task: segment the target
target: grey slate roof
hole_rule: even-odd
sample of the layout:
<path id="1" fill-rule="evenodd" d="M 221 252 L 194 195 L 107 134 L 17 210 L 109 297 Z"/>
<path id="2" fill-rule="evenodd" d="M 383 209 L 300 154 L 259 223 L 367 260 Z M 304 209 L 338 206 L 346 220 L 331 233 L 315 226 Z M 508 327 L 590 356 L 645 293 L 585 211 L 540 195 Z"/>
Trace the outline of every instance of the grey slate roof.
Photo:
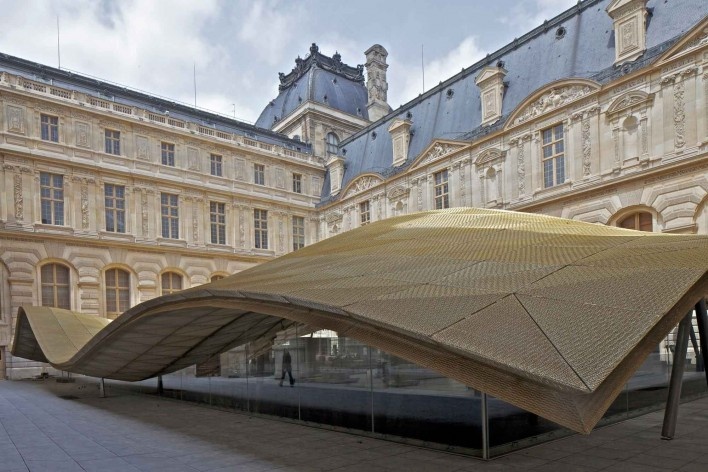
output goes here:
<path id="1" fill-rule="evenodd" d="M 366 88 L 364 84 L 363 66 L 351 67 L 341 62 L 341 57 L 337 53 L 331 58 L 320 53 L 317 45 L 313 44 L 310 49 L 310 54 L 304 59 L 296 58 L 296 67 L 288 74 L 280 73 L 279 95 L 266 106 L 256 122 L 256 126 L 264 128 L 272 128 L 276 123 L 289 115 L 305 101 L 310 101 L 322 104 L 327 106 L 364 119 L 368 119 L 367 104 L 368 99 Z"/>
<path id="2" fill-rule="evenodd" d="M 508 73 L 505 78 L 506 88 L 503 101 L 502 118 L 493 128 L 498 129 L 519 104 L 536 90 L 556 80 L 573 77 L 591 79 L 605 84 L 620 75 L 648 64 L 708 14 L 708 0 L 650 0 L 647 6 L 650 12 L 647 28 L 647 52 L 635 62 L 624 69 L 613 66 L 615 56 L 613 23 L 605 10 L 611 0 L 585 0 L 449 79 L 342 142 L 340 147 L 345 159 L 345 171 L 342 188 L 363 173 L 372 172 L 387 177 L 405 169 L 435 139 L 472 140 L 492 130 L 481 127 L 481 107 L 479 90 L 474 80 L 483 67 L 501 62 Z M 408 118 L 413 122 L 407 162 L 398 168 L 391 168 L 392 144 L 387 129 L 395 118 Z M 329 175 L 326 175 L 321 204 L 325 204 L 337 198 L 329 195 Z M 556 39 L 556 32 L 560 26 L 565 28 L 565 36 Z"/>
<path id="3" fill-rule="evenodd" d="M 55 68 L 9 55 L 0 53 L 0 70 L 36 81 L 71 90 L 75 90 L 97 98 L 129 106 L 137 107 L 161 114 L 168 112 L 171 118 L 197 123 L 216 130 L 248 137 L 266 143 L 279 145 L 306 153 L 311 153 L 311 148 L 308 144 L 293 140 L 284 135 L 243 122 L 166 99 L 65 70 Z"/>

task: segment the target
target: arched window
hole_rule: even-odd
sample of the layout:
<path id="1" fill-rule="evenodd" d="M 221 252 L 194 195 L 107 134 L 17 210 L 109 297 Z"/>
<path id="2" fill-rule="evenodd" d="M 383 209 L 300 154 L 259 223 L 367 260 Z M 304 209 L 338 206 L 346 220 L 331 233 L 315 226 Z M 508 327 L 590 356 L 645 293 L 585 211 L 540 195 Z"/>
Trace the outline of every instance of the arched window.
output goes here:
<path id="1" fill-rule="evenodd" d="M 47 264 L 41 267 L 41 282 L 42 306 L 70 309 L 70 279 L 68 267 L 60 264 Z"/>
<path id="2" fill-rule="evenodd" d="M 218 275 L 213 275 L 210 280 L 212 282 L 214 282 L 222 279 L 226 277 L 224 275 L 216 274 Z"/>
<path id="3" fill-rule="evenodd" d="M 637 212 L 626 216 L 617 222 L 617 226 L 628 229 L 650 232 L 653 232 L 653 221 L 652 214 L 647 212 Z"/>
<path id="4" fill-rule="evenodd" d="M 130 306 L 130 275 L 128 271 L 116 268 L 112 268 L 105 271 L 105 283 L 106 311 L 108 315 L 117 315 L 127 310 Z"/>
<path id="5" fill-rule="evenodd" d="M 337 154 L 338 150 L 339 140 L 338 136 L 334 132 L 329 132 L 326 137 L 327 153 Z"/>
<path id="6" fill-rule="evenodd" d="M 179 273 L 173 272 L 164 272 L 161 277 L 161 294 L 164 295 L 174 293 L 182 290 L 182 277 Z"/>

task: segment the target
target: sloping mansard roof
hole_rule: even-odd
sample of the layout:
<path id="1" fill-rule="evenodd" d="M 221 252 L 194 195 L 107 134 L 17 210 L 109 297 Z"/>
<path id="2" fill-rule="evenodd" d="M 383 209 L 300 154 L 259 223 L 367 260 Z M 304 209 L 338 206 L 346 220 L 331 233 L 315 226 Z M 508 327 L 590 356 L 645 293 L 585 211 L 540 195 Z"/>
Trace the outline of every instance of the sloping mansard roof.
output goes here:
<path id="1" fill-rule="evenodd" d="M 536 90 L 556 80 L 573 77 L 591 79 L 601 83 L 605 83 L 645 65 L 667 48 L 708 14 L 708 0 L 648 0 L 646 51 L 636 62 L 620 67 L 613 66 L 615 55 L 613 22 L 605 10 L 611 0 L 586 0 L 488 56 L 341 143 L 346 166 L 342 188 L 362 173 L 376 173 L 387 177 L 408 166 L 435 139 L 471 140 L 487 131 L 481 127 L 480 90 L 475 83 L 475 79 L 483 68 L 501 63 L 508 72 L 505 78 L 506 87 L 503 100 L 502 117 L 491 129 L 500 127 L 519 104 Z M 413 122 L 407 162 L 395 170 L 392 166 L 392 143 L 387 129 L 395 118 L 409 119 Z M 323 204 L 330 200 L 328 174 L 322 192 Z M 565 34 L 558 38 L 557 33 L 560 27 L 565 28 Z"/>
<path id="2" fill-rule="evenodd" d="M 0 53 L 0 72 L 4 71 L 31 80 L 50 84 L 54 86 L 84 93 L 90 96 L 128 106 L 133 106 L 176 119 L 200 124 L 218 131 L 249 137 L 258 141 L 277 145 L 307 153 L 312 152 L 308 144 L 293 140 L 284 135 L 246 123 L 184 104 L 159 97 L 63 69 L 59 69 L 9 55 Z"/>
<path id="3" fill-rule="evenodd" d="M 304 102 L 309 101 L 319 103 L 327 106 L 364 119 L 368 119 L 367 104 L 367 91 L 364 83 L 363 66 L 352 67 L 342 63 L 341 56 L 337 53 L 331 58 L 319 52 L 318 46 L 313 43 L 309 54 L 305 59 L 297 58 L 295 68 L 288 74 L 280 74 L 279 95 L 266 106 L 256 122 L 257 127 L 271 128 L 279 121 L 288 116 Z"/>

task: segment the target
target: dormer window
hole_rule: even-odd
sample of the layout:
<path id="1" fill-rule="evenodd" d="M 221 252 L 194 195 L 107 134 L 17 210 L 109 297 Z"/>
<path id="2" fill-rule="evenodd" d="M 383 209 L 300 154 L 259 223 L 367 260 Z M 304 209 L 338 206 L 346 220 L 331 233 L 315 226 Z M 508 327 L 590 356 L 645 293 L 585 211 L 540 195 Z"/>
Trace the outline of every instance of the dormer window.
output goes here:
<path id="1" fill-rule="evenodd" d="M 338 154 L 339 139 L 337 135 L 333 132 L 329 132 L 326 137 L 326 150 L 328 154 Z"/>
<path id="2" fill-rule="evenodd" d="M 495 67 L 485 67 L 474 81 L 480 89 L 480 96 L 482 116 L 481 125 L 489 125 L 499 120 L 502 114 L 502 104 L 504 89 L 504 85 L 503 80 L 507 72 L 502 66 Z M 500 60 L 499 63 L 504 63 Z"/>
<path id="3" fill-rule="evenodd" d="M 606 10 L 608 14 L 613 20 L 614 27 L 615 49 L 615 64 L 618 65 L 629 61 L 633 61 L 642 55 L 646 49 L 646 18 L 648 13 L 646 6 L 647 0 L 615 0 L 610 3 Z"/>

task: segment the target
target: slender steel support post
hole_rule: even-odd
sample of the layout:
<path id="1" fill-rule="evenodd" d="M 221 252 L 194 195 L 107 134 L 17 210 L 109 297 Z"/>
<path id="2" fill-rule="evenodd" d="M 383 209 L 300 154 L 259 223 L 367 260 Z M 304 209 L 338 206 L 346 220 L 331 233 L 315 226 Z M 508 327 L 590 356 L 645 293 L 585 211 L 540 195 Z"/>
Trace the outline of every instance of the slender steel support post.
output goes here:
<path id="1" fill-rule="evenodd" d="M 105 384 L 104 378 L 102 378 L 100 379 L 99 388 L 100 394 L 100 398 L 104 398 L 106 397 Z"/>
<path id="2" fill-rule="evenodd" d="M 692 322 L 689 329 L 689 335 L 692 348 L 693 346 L 694 353 L 696 356 L 696 371 L 698 372 L 702 371 L 702 362 L 700 352 L 700 350 Z"/>
<path id="3" fill-rule="evenodd" d="M 163 379 L 161 375 L 158 375 L 157 380 L 157 394 L 161 396 L 164 392 Z"/>
<path id="4" fill-rule="evenodd" d="M 700 350 L 703 361 L 704 371 L 706 375 L 706 381 L 708 385 L 708 333 L 706 333 L 706 329 L 708 326 L 708 314 L 706 308 L 706 302 L 703 298 L 695 307 L 699 334 Z"/>
<path id="5" fill-rule="evenodd" d="M 673 439 L 675 432 L 677 418 L 680 398 L 681 394 L 682 380 L 685 368 L 685 363 L 687 351 L 690 325 L 692 321 L 692 310 L 682 320 L 679 324 L 677 339 L 673 357 L 673 363 L 670 381 L 669 390 L 662 431 L 661 438 L 667 440 Z"/>
<path id="6" fill-rule="evenodd" d="M 487 407 L 488 409 L 487 394 L 484 392 L 482 392 L 481 401 L 481 409 L 482 431 L 482 458 L 488 461 L 489 457 L 489 433 L 488 412 Z"/>

